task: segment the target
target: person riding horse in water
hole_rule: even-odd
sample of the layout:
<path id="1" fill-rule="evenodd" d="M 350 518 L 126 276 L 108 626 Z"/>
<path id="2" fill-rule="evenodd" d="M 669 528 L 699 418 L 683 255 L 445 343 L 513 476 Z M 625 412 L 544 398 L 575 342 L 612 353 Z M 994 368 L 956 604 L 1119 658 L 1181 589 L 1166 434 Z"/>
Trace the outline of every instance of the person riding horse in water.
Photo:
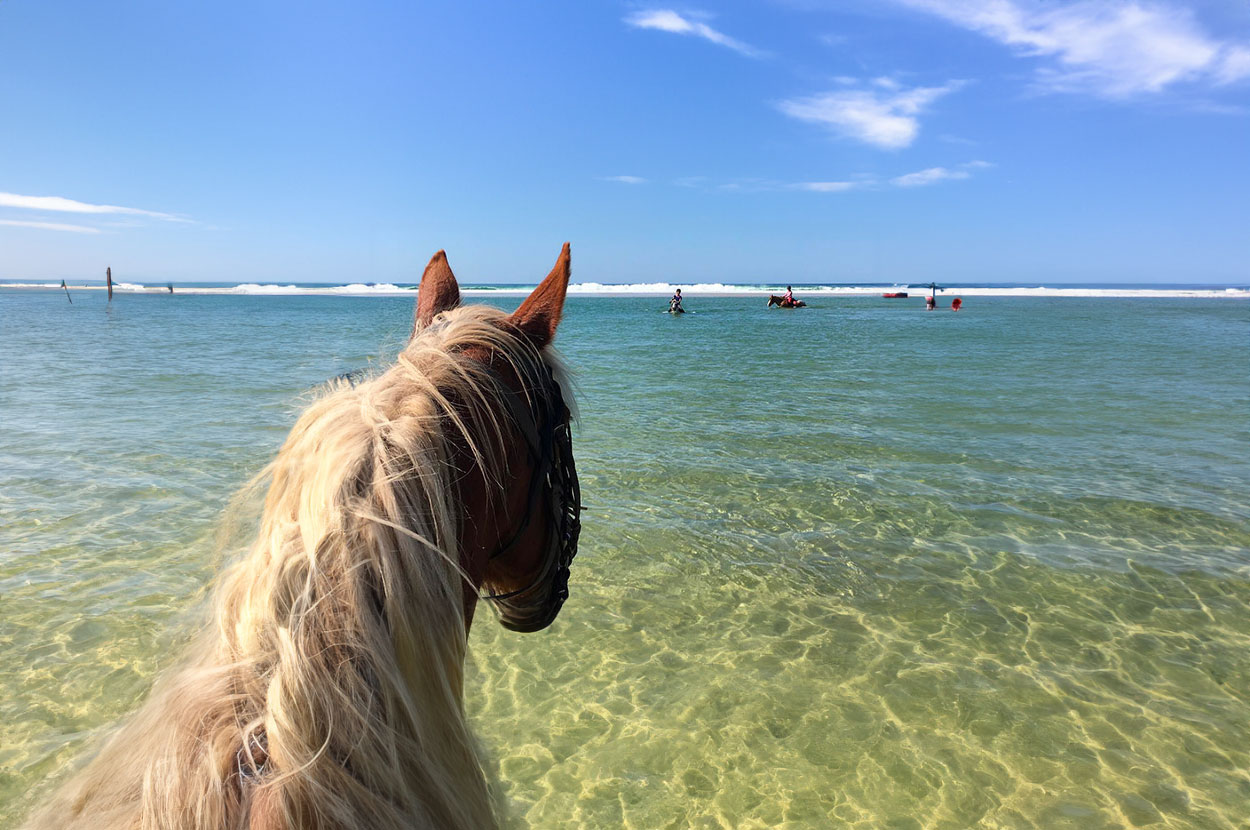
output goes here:
<path id="1" fill-rule="evenodd" d="M 777 306 L 784 308 L 801 308 L 806 306 L 805 302 L 794 299 L 792 287 L 788 285 L 784 295 L 769 295 L 768 307 Z"/>
<path id="2" fill-rule="evenodd" d="M 670 299 L 669 312 L 672 313 L 683 313 L 684 309 L 682 306 L 682 293 L 680 288 L 676 288 L 674 296 Z"/>

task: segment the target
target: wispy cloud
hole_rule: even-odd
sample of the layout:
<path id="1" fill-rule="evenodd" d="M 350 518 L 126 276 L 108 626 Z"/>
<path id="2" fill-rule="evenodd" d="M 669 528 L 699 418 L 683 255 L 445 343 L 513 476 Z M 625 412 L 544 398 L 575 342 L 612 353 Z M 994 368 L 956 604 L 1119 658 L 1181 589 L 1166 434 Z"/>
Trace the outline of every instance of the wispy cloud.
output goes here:
<path id="1" fill-rule="evenodd" d="M 908 188 L 926 186 L 949 180 L 960 180 L 970 178 L 973 170 L 989 168 L 995 166 L 989 162 L 976 160 L 962 164 L 955 168 L 934 167 L 892 178 L 889 183 L 896 186 Z"/>
<path id="2" fill-rule="evenodd" d="M 833 181 L 805 181 L 797 182 L 755 177 L 741 178 L 718 182 L 704 177 L 688 177 L 674 181 L 675 186 L 694 188 L 710 192 L 742 193 L 746 194 L 803 191 L 817 193 L 839 193 L 853 190 L 872 188 L 876 182 L 872 177 L 863 176 L 853 180 Z"/>
<path id="3" fill-rule="evenodd" d="M 731 37 L 715 29 L 698 19 L 703 15 L 682 14 L 670 9 L 651 9 L 637 12 L 625 18 L 624 22 L 636 28 L 657 30 L 671 33 L 698 37 L 735 51 L 746 56 L 755 58 L 764 57 L 766 53 Z"/>
<path id="4" fill-rule="evenodd" d="M 102 232 L 97 228 L 79 225 L 21 220 L 0 219 L 0 225 L 56 231 L 90 234 L 98 234 Z"/>
<path id="5" fill-rule="evenodd" d="M 994 163 L 984 160 L 972 160 L 949 167 L 935 167 L 885 179 L 866 173 L 855 173 L 844 179 L 832 180 L 791 181 L 760 177 L 746 177 L 722 180 L 701 176 L 683 177 L 670 182 L 671 186 L 689 188 L 711 193 L 757 194 L 763 193 L 800 192 L 827 194 L 880 190 L 886 186 L 903 187 L 915 187 L 933 184 L 947 180 L 969 179 L 978 171 L 995 167 Z"/>
<path id="6" fill-rule="evenodd" d="M 1172 84 L 1188 81 L 1204 81 L 1222 85 L 1250 78 L 1250 45 L 1216 38 L 1203 31 L 1190 10 L 1163 3 L 1103 0 L 1042 4 L 1033 0 L 896 0 L 906 6 L 932 14 L 1017 49 L 1021 54 L 1047 60 L 1037 71 L 1038 85 L 1045 90 L 1087 93 L 1114 99 L 1161 91 Z"/>
<path id="7" fill-rule="evenodd" d="M 931 103 L 961 87 L 963 81 L 951 81 L 941 86 L 905 89 L 891 79 L 878 78 L 868 87 L 838 90 L 810 97 L 785 100 L 778 105 L 782 112 L 794 118 L 827 126 L 839 135 L 886 149 L 899 149 L 909 146 L 919 133 L 918 117 Z"/>
<path id="8" fill-rule="evenodd" d="M 1214 71 L 1215 80 L 1221 84 L 1232 83 L 1250 77 L 1250 48 L 1242 46 L 1232 46 L 1225 48 L 1220 61 Z"/>
<path id="9" fill-rule="evenodd" d="M 160 212 L 112 205 L 93 204 L 56 196 L 30 196 L 4 192 L 0 192 L 0 207 L 4 207 L 43 211 L 88 214 L 120 214 L 142 216 L 175 222 L 192 222 L 188 218 Z"/>
<path id="10" fill-rule="evenodd" d="M 863 186 L 864 182 L 842 181 L 813 181 L 811 182 L 801 182 L 791 185 L 792 189 L 823 193 L 845 192 Z"/>
<path id="11" fill-rule="evenodd" d="M 617 175 L 613 176 L 602 177 L 604 181 L 615 182 L 633 185 L 646 183 L 647 179 L 641 177 L 629 175 Z"/>
<path id="12" fill-rule="evenodd" d="M 891 179 L 892 184 L 902 187 L 916 187 L 930 185 L 946 180 L 968 178 L 971 174 L 964 170 L 953 170 L 942 167 L 935 167 L 907 174 Z"/>

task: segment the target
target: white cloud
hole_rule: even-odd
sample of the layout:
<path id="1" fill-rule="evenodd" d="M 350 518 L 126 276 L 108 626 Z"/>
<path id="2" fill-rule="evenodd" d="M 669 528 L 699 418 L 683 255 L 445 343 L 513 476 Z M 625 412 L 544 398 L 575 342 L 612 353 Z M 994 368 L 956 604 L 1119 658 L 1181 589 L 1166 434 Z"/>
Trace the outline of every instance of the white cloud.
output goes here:
<path id="1" fill-rule="evenodd" d="M 934 167 L 896 177 L 890 180 L 891 184 L 900 187 L 917 187 L 935 184 L 942 181 L 967 179 L 971 177 L 973 170 L 987 169 L 996 166 L 990 162 L 979 160 L 974 160 L 959 165 L 954 169 L 943 167 Z"/>
<path id="2" fill-rule="evenodd" d="M 58 231 L 91 234 L 99 234 L 100 230 L 96 228 L 87 226 L 68 224 L 33 221 L 0 219 L 0 225 Z"/>
<path id="3" fill-rule="evenodd" d="M 1250 77 L 1250 47 L 1214 38 L 1202 30 L 1190 10 L 1160 3 L 1113 0 L 1080 0 L 1076 2 L 1043 4 L 1035 0 L 897 0 L 905 5 L 929 13 L 1013 47 L 1025 55 L 1050 60 L 1037 71 L 1039 85 L 1050 91 L 1083 92 L 1116 99 L 1159 91 L 1177 82 L 1206 80 L 1225 85 Z"/>
<path id="4" fill-rule="evenodd" d="M 605 181 L 615 182 L 634 185 L 646 183 L 647 179 L 641 177 L 629 175 L 617 175 L 605 177 L 602 179 Z"/>
<path id="5" fill-rule="evenodd" d="M 748 194 L 789 192 L 800 191 L 819 193 L 835 193 L 874 187 L 876 183 L 871 176 L 860 176 L 854 180 L 840 181 L 805 181 L 797 182 L 757 177 L 748 177 L 716 182 L 703 177 L 691 177 L 675 181 L 674 185 L 695 188 L 709 192 L 740 193 Z"/>
<path id="6" fill-rule="evenodd" d="M 170 214 L 133 208 L 109 205 L 92 204 L 61 197 L 49 196 L 28 196 L 4 192 L 0 192 L 0 207 L 6 207 L 45 211 L 90 214 L 122 214 L 143 216 L 176 222 L 190 222 L 191 220 Z"/>
<path id="7" fill-rule="evenodd" d="M 736 51 L 750 57 L 762 57 L 764 53 L 713 28 L 704 23 L 669 9 L 651 9 L 637 12 L 625 18 L 624 23 L 637 28 L 652 29 L 677 34 L 695 36 Z"/>
<path id="8" fill-rule="evenodd" d="M 843 192 L 851 190 L 861 186 L 861 182 L 841 181 L 824 181 L 822 182 L 803 182 L 797 183 L 792 186 L 795 189 L 822 193 Z"/>
<path id="9" fill-rule="evenodd" d="M 887 184 L 897 187 L 911 188 L 929 185 L 944 181 L 970 179 L 977 171 L 996 167 L 991 161 L 973 160 L 949 167 L 934 167 L 902 175 L 886 180 L 880 180 L 869 174 L 855 174 L 848 180 L 818 181 L 788 181 L 765 178 L 742 178 L 716 182 L 703 177 L 692 177 L 672 182 L 677 186 L 691 187 L 710 192 L 746 194 L 790 192 L 831 193 L 844 193 L 852 191 L 878 190 Z"/>
<path id="10" fill-rule="evenodd" d="M 971 174 L 962 170 L 952 170 L 942 167 L 934 167 L 890 179 L 891 183 L 900 187 L 914 187 L 931 185 L 944 180 L 957 179 L 967 179 Z"/>
<path id="11" fill-rule="evenodd" d="M 841 135 L 886 149 L 898 149 L 909 146 L 917 136 L 919 129 L 918 116 L 935 100 L 960 88 L 964 83 L 956 80 L 937 87 L 900 88 L 896 82 L 879 78 L 872 82 L 874 88 L 841 90 L 805 98 L 782 101 L 779 106 L 782 112 L 798 119 L 826 125 Z"/>
<path id="12" fill-rule="evenodd" d="M 1216 81 L 1222 84 L 1231 83 L 1250 76 L 1250 48 L 1238 47 L 1229 47 L 1224 51 L 1219 64 L 1215 71 Z"/>

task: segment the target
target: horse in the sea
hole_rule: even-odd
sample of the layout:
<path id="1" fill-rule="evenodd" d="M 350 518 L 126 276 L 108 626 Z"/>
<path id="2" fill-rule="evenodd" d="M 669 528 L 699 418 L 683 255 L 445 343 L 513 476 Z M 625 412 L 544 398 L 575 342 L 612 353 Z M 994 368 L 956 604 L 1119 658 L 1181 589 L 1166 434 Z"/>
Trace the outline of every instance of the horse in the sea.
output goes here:
<path id="1" fill-rule="evenodd" d="M 491 795 L 465 715 L 461 694 L 467 636 L 481 592 L 496 605 L 503 626 L 523 633 L 548 627 L 562 608 L 579 533 L 580 496 L 569 434 L 570 409 L 561 365 L 549 347 L 560 321 L 571 267 L 567 243 L 551 273 L 512 315 L 484 306 L 460 307 L 459 287 L 441 250 L 425 270 L 416 300 L 413 335 L 393 366 L 356 386 L 341 381 L 302 414 L 266 474 L 270 481 L 257 538 L 246 555 L 224 574 L 213 600 L 213 623 L 199 640 L 187 664 L 159 684 L 147 702 L 30 822 L 39 828 L 194 828 L 218 830 L 482 828 L 496 825 Z"/>
<path id="2" fill-rule="evenodd" d="M 771 307 L 776 306 L 784 308 L 803 308 L 807 305 L 804 301 L 789 299 L 781 295 L 770 295 L 768 300 L 767 307 Z"/>

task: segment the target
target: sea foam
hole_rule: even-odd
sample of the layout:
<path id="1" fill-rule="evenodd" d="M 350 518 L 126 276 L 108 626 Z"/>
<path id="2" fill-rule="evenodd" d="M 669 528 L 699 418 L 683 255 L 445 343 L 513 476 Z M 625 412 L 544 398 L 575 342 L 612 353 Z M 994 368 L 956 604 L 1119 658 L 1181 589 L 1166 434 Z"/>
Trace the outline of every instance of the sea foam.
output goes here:
<path id="1" fill-rule="evenodd" d="M 1033 287 L 1015 286 L 949 286 L 938 289 L 939 299 L 961 296 L 1035 298 L 1219 298 L 1250 299 L 1250 289 L 1242 287 L 1213 288 L 1040 286 Z M 578 296 L 668 296 L 680 288 L 686 296 L 752 296 L 762 298 L 785 291 L 785 284 L 740 285 L 720 283 L 645 282 L 622 284 L 584 282 L 570 284 L 568 294 Z M 212 287 L 173 285 L 177 294 L 208 295 L 301 296 L 411 296 L 416 286 L 402 286 L 390 283 L 353 283 L 342 285 L 311 285 L 244 283 L 238 285 Z M 915 299 L 929 293 L 926 285 L 800 285 L 795 292 L 800 298 L 816 296 L 879 297 L 886 292 L 907 292 Z M 485 286 L 461 285 L 462 294 L 473 296 L 522 296 L 532 292 L 534 285 L 507 285 Z M 114 290 L 136 293 L 167 293 L 167 284 L 145 285 L 127 282 L 114 282 Z M 0 282 L 0 289 L 60 289 L 60 282 Z M 105 290 L 105 285 L 71 285 L 70 290 Z"/>

